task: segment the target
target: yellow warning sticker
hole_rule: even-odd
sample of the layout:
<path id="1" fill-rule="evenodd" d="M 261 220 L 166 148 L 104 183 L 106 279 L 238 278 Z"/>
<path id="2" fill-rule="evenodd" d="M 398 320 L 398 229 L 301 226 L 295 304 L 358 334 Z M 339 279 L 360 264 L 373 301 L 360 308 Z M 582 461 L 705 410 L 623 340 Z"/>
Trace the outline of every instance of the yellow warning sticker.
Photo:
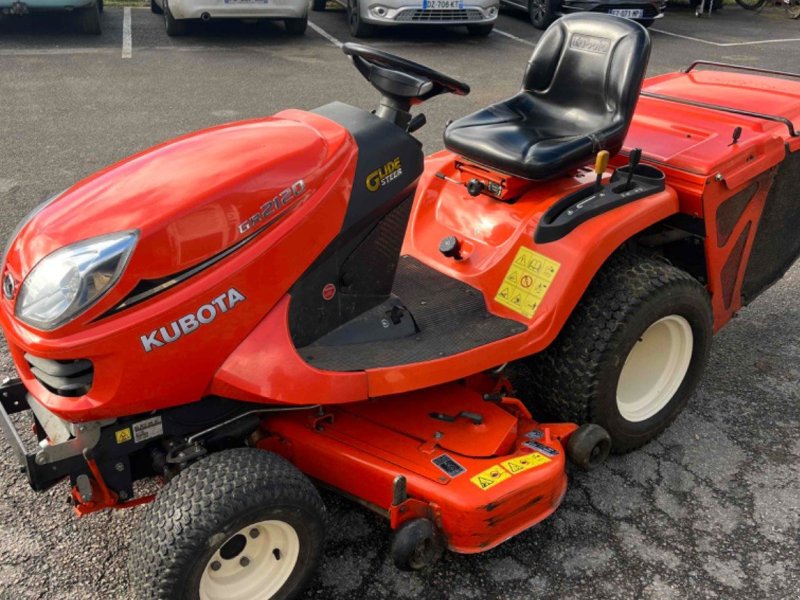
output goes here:
<path id="1" fill-rule="evenodd" d="M 531 469 L 551 461 L 551 459 L 537 452 L 501 462 L 502 467 L 512 475 Z"/>
<path id="2" fill-rule="evenodd" d="M 488 469 L 471 478 L 470 481 L 475 485 L 483 490 L 487 490 L 497 484 L 511 477 L 511 475 L 498 465 L 496 465 Z"/>
<path id="3" fill-rule="evenodd" d="M 132 432 L 130 427 L 126 428 L 115 432 L 115 438 L 117 444 L 121 444 L 130 441 L 132 438 Z"/>
<path id="4" fill-rule="evenodd" d="M 495 297 L 495 301 L 528 318 L 532 318 L 548 290 L 560 267 L 559 263 L 523 246 L 519 248 L 515 258 L 508 270 Z"/>

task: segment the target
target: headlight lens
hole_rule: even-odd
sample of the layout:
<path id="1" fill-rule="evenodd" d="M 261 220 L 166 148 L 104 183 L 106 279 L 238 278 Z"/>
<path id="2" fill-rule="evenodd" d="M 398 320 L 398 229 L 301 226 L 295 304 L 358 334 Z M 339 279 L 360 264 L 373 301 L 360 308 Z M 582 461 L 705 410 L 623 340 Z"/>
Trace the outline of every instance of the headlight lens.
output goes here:
<path id="1" fill-rule="evenodd" d="M 88 239 L 57 250 L 40 261 L 24 280 L 17 299 L 15 311 L 18 318 L 37 329 L 52 330 L 66 323 L 87 309 L 115 284 L 127 264 L 137 239 L 137 232 L 122 232 Z"/>

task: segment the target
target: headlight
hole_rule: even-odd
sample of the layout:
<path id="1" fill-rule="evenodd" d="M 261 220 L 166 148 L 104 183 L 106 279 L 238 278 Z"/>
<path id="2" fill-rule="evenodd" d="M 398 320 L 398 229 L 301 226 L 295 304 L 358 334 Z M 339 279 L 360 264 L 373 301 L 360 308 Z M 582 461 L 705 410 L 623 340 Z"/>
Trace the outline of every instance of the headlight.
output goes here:
<path id="1" fill-rule="evenodd" d="M 122 232 L 88 239 L 57 250 L 40 261 L 25 278 L 17 298 L 15 311 L 18 318 L 37 329 L 52 330 L 68 322 L 91 306 L 115 284 L 125 267 L 137 240 L 137 232 Z"/>

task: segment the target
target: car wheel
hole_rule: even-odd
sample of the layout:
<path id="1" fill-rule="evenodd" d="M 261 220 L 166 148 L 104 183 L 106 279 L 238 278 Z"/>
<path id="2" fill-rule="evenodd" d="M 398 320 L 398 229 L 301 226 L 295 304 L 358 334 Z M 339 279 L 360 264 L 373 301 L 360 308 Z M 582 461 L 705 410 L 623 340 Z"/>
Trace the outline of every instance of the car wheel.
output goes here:
<path id="1" fill-rule="evenodd" d="M 528 8 L 530 21 L 536 29 L 545 30 L 555 19 L 554 11 L 552 7 L 551 0 L 529 0 Z"/>
<path id="2" fill-rule="evenodd" d="M 326 10 L 327 0 L 313 0 L 312 5 L 312 10 L 316 12 L 322 12 Z"/>
<path id="3" fill-rule="evenodd" d="M 485 37 L 489 35 L 493 30 L 494 24 L 479 24 L 467 25 L 467 28 L 469 35 L 477 37 Z"/>
<path id="4" fill-rule="evenodd" d="M 97 2 L 90 6 L 85 8 L 80 11 L 79 16 L 81 29 L 84 33 L 97 35 L 101 34 L 100 11 L 99 5 Z"/>
<path id="5" fill-rule="evenodd" d="M 651 27 L 652 24 L 653 26 L 654 21 L 653 19 L 650 19 L 646 20 L 642 20 L 638 21 L 643 27 L 647 28 Z"/>
<path id="6" fill-rule="evenodd" d="M 159 6 L 155 0 L 150 0 L 150 8 L 151 12 L 159 15 L 164 13 L 163 9 Z"/>
<path id="7" fill-rule="evenodd" d="M 129 576 L 136 598 L 226 600 L 260 600 L 298 598 L 318 567 L 324 539 L 324 506 L 316 489 L 304 475 L 282 457 L 266 451 L 252 448 L 239 448 L 219 452 L 190 465 L 164 487 L 139 524 L 129 552 Z"/>
<path id="8" fill-rule="evenodd" d="M 360 15 L 360 10 L 358 0 L 350 0 L 348 4 L 347 13 L 348 23 L 351 34 L 357 38 L 369 37 L 374 35 L 374 27 L 370 24 L 364 22 Z"/>
<path id="9" fill-rule="evenodd" d="M 186 20 L 178 20 L 174 18 L 170 10 L 168 3 L 165 3 L 163 12 L 165 21 L 166 32 L 168 36 L 172 37 L 185 35 L 188 31 L 189 25 Z"/>
<path id="10" fill-rule="evenodd" d="M 597 423 L 611 435 L 613 453 L 623 453 L 639 447 L 656 437 L 671 424 L 685 406 L 701 377 L 709 354 L 713 329 L 713 314 L 708 293 L 700 283 L 684 271 L 658 260 L 629 253 L 620 253 L 610 259 L 597 274 L 555 341 L 544 351 L 525 360 L 531 372 L 530 388 L 524 393 L 534 411 L 540 407 L 557 419 L 580 423 Z"/>
<path id="11" fill-rule="evenodd" d="M 102 14 L 104 10 L 104 4 L 103 0 L 99 0 L 98 2 L 99 12 Z"/>
<path id="12" fill-rule="evenodd" d="M 307 16 L 300 18 L 284 19 L 284 25 L 288 33 L 292 35 L 300 35 L 304 34 L 307 28 L 308 20 Z"/>

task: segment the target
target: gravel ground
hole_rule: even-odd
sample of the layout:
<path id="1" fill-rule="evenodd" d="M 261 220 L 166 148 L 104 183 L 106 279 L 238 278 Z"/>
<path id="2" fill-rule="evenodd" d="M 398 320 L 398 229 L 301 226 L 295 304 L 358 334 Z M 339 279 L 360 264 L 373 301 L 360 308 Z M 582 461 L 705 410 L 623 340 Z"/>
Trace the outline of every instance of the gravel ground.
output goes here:
<path id="1" fill-rule="evenodd" d="M 308 593 L 308 598 L 684 598 L 796 598 L 800 584 L 800 384 L 800 270 L 797 266 L 718 335 L 707 374 L 687 410 L 659 440 L 630 455 L 613 458 L 597 472 L 573 472 L 563 507 L 543 524 L 482 555 L 448 555 L 431 571 L 410 575 L 396 571 L 387 558 L 390 539 L 388 524 L 363 509 L 330 494 L 323 495 L 332 519 L 324 562 Z M 266 114 L 288 106 L 310 108 L 337 98 L 368 109 L 375 96 L 333 45 L 310 29 L 304 41 L 288 37 L 278 26 L 260 28 L 221 23 L 179 41 L 165 37 L 161 20 L 144 10 L 132 10 L 132 59 L 120 58 L 123 10 L 109 8 L 104 17 L 104 34 L 96 39 L 78 36 L 60 18 L 0 22 L 0 186 L 0 239 L 5 239 L 15 224 L 35 203 L 104 165 L 174 135 L 219 122 Z M 144 508 L 74 519 L 63 484 L 41 495 L 29 490 L 5 441 L 0 443 L 0 600 L 39 599 L 129 598 L 125 565 L 129 539 Z M 502 14 L 496 33 L 480 41 L 457 31 L 399 30 L 384 33 L 372 43 L 467 80 L 475 91 L 466 99 L 437 99 L 425 106 L 429 125 L 418 134 L 429 152 L 440 148 L 441 124 L 513 92 L 538 34 L 519 14 Z M 767 11 L 758 16 L 728 7 L 710 20 L 696 20 L 687 9 L 673 13 L 655 26 L 650 74 L 673 70 L 699 58 L 795 70 L 800 27 Z M 341 41 L 349 40 L 341 10 L 313 15 L 312 20 Z M 0 352 L 0 373 L 13 374 L 7 354 Z M 736 46 L 741 42 L 792 39 L 796 41 Z"/>

